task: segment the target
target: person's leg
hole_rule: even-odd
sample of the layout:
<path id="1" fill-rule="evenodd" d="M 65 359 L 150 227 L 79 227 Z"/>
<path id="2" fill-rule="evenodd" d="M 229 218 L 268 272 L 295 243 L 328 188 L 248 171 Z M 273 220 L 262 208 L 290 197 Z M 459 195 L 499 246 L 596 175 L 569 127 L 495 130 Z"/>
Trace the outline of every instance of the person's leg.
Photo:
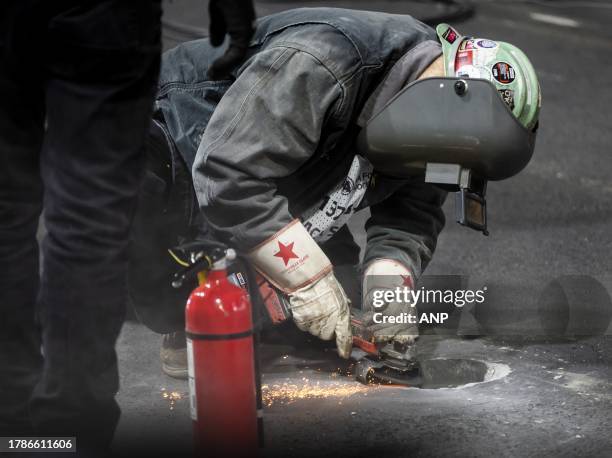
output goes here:
<path id="1" fill-rule="evenodd" d="M 127 1 L 87 2 L 54 16 L 49 25 L 48 47 L 49 75 L 46 92 L 47 114 L 47 130 L 41 160 L 41 171 L 45 188 L 45 220 L 48 232 L 43 245 L 43 269 L 40 300 L 45 362 L 43 376 L 32 397 L 31 414 L 37 433 L 43 435 L 77 435 L 77 448 L 100 448 L 109 445 L 119 417 L 119 408 L 114 398 L 118 390 L 117 358 L 115 344 L 125 315 L 127 247 L 128 236 L 143 166 L 142 145 L 151 114 L 159 64 L 160 42 L 160 6 L 158 1 Z"/>
<path id="2" fill-rule="evenodd" d="M 21 49 L 18 43 L 20 9 L 17 1 L 6 1 L 0 7 L 0 365 L 0 436 L 27 435 L 31 433 L 27 409 L 28 400 L 39 377 L 42 364 L 40 348 L 40 334 L 35 322 L 35 306 L 39 280 L 39 258 L 36 234 L 42 202 L 42 186 L 39 173 L 39 154 L 42 141 L 44 116 L 42 84 L 36 80 L 35 69 L 21 58 Z"/>
<path id="3" fill-rule="evenodd" d="M 184 330 L 184 310 L 187 299 L 197 283 L 188 281 L 179 289 L 172 287 L 173 274 L 183 268 L 168 255 L 168 249 L 176 246 L 193 236 L 194 229 L 191 224 L 194 214 L 198 211 L 190 173 L 166 135 L 165 130 L 159 121 L 155 120 L 151 126 L 146 144 L 146 172 L 139 193 L 138 204 L 131 233 L 128 272 L 128 288 L 131 304 L 139 320 L 153 331 L 159 333 L 170 333 L 175 331 Z"/>

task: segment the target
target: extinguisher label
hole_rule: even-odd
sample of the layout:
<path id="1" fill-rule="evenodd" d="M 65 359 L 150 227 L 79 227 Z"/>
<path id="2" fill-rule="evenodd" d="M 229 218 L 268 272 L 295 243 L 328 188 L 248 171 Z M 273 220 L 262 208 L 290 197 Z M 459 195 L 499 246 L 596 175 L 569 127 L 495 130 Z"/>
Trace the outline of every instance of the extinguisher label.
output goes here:
<path id="1" fill-rule="evenodd" d="M 190 415 L 192 420 L 197 421 L 197 410 L 195 374 L 194 358 L 193 349 L 193 344 L 191 339 L 187 339 L 187 351 L 188 373 L 189 390 L 190 408 Z"/>

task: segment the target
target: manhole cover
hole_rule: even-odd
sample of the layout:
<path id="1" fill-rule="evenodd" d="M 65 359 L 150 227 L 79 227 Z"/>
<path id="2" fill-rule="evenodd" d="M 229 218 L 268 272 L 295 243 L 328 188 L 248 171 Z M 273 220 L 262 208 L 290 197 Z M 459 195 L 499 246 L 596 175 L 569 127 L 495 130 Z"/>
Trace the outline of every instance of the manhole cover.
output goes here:
<path id="1" fill-rule="evenodd" d="M 421 388 L 451 388 L 473 383 L 484 382 L 488 371 L 488 364 L 481 361 L 469 359 L 432 359 L 421 361 L 420 367 L 420 373 L 422 381 Z"/>
<path id="2" fill-rule="evenodd" d="M 402 372 L 386 367 L 368 367 L 362 360 L 356 374 L 365 371 L 358 380 L 369 383 L 397 384 L 424 389 L 454 388 L 496 380 L 504 377 L 510 373 L 510 367 L 504 364 L 492 363 L 471 359 L 451 358 L 438 358 L 419 361 L 419 366 L 407 372 Z"/>

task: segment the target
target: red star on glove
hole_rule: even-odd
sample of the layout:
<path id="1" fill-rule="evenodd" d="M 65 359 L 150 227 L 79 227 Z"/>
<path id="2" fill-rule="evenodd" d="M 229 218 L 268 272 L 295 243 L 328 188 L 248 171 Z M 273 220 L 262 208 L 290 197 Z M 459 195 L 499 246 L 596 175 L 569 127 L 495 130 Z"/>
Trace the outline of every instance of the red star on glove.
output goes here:
<path id="1" fill-rule="evenodd" d="M 294 241 L 286 245 L 279 241 L 278 242 L 279 251 L 273 255 L 282 259 L 286 267 L 290 260 L 295 258 L 296 259 L 300 258 L 293 252 Z"/>
<path id="2" fill-rule="evenodd" d="M 411 275 L 401 275 L 402 281 L 403 279 L 403 284 L 401 285 L 411 288 L 413 287 L 413 283 Z"/>

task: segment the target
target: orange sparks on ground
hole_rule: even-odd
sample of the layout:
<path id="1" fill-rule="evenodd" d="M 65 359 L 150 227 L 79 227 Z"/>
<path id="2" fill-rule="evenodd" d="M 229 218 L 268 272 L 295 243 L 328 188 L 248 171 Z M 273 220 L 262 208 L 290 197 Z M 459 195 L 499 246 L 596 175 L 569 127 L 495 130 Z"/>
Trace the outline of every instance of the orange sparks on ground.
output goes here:
<path id="1" fill-rule="evenodd" d="M 175 403 L 183 398 L 183 394 L 179 392 L 175 391 L 168 391 L 164 388 L 163 387 L 161 391 L 162 393 L 162 398 L 169 400 L 170 410 L 174 410 Z"/>
<path id="2" fill-rule="evenodd" d="M 361 385 L 356 383 L 330 382 L 317 382 L 313 384 L 309 380 L 304 378 L 301 384 L 290 383 L 286 382 L 277 384 L 266 384 L 262 385 L 262 396 L 264 404 L 269 407 L 275 404 L 285 405 L 300 400 L 306 399 L 339 398 L 339 403 L 345 398 L 356 394 L 365 393 L 374 389 L 378 389 L 378 387 Z"/>

